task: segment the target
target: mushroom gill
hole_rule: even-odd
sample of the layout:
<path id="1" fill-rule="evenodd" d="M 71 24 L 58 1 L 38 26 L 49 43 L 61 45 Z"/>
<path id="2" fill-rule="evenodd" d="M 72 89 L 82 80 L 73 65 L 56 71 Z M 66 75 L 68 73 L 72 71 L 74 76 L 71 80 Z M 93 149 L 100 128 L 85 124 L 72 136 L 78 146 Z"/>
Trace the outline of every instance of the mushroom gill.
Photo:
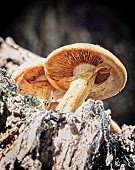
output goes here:
<path id="1" fill-rule="evenodd" d="M 12 80 L 13 78 L 18 86 L 18 93 L 28 95 L 34 96 L 41 100 L 46 101 L 48 101 L 44 103 L 50 103 L 47 105 L 45 104 L 45 108 L 51 109 L 50 108 L 50 106 L 54 106 L 54 105 L 50 104 L 52 99 L 56 100 L 55 101 L 55 106 L 58 104 L 57 100 L 63 97 L 64 93 L 60 92 L 53 87 L 49 82 L 46 77 L 44 71 L 43 63 L 45 59 L 41 58 L 38 58 L 40 59 L 26 61 L 26 62 L 19 66 L 15 71 L 12 76 Z"/>
<path id="2" fill-rule="evenodd" d="M 77 43 L 65 46 L 59 48 L 50 53 L 44 63 L 45 71 L 46 76 L 48 80 L 55 88 L 60 90 L 66 92 L 63 99 L 59 104 L 57 108 L 62 111 L 69 111 L 74 112 L 83 101 L 88 97 L 93 99 L 100 100 L 105 99 L 111 97 L 115 95 L 121 91 L 125 85 L 127 77 L 125 68 L 118 58 L 114 56 L 111 52 L 97 45 L 90 44 L 84 43 Z"/>
<path id="3" fill-rule="evenodd" d="M 67 45 L 59 48 L 50 53 L 44 63 L 45 73 L 48 80 L 52 85 L 54 87 L 59 90 L 66 92 L 63 98 L 57 106 L 56 109 L 62 112 L 74 112 L 81 104 L 84 100 L 90 98 L 96 100 L 100 100 L 104 99 L 109 98 L 119 93 L 124 87 L 126 83 L 127 77 L 126 69 L 119 59 L 115 56 L 109 51 L 97 45 L 90 44 L 84 43 L 74 43 L 76 44 Z M 111 119 L 111 126 L 115 125 L 114 124 Z"/>

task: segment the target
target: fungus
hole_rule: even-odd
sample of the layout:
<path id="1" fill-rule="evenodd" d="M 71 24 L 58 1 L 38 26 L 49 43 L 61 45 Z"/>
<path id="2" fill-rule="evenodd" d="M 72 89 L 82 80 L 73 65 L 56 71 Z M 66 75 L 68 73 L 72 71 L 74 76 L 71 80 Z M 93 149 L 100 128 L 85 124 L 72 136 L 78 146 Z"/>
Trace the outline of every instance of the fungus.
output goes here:
<path id="1" fill-rule="evenodd" d="M 115 57 L 112 53 L 98 45 L 89 44 L 85 43 L 74 43 L 76 44 L 67 45 L 55 50 L 51 53 L 49 55 L 45 61 L 44 66 L 45 64 L 45 70 L 46 76 L 49 81 L 53 87 L 62 91 L 66 92 L 63 99 L 59 104 L 57 108 L 62 111 L 69 111 L 74 112 L 86 98 L 90 98 L 96 100 L 101 100 L 112 97 L 121 91 L 125 85 L 127 78 L 126 69 L 117 57 Z"/>
<path id="2" fill-rule="evenodd" d="M 111 127 L 110 131 L 113 133 L 118 133 L 116 134 L 121 135 L 122 131 L 121 133 L 121 128 L 119 126 L 115 121 L 111 119 L 110 122 L 110 127 Z"/>
<path id="3" fill-rule="evenodd" d="M 117 94 L 124 88 L 127 78 L 127 74 L 125 68 L 118 58 L 114 56 L 111 52 L 98 45 L 89 44 L 85 43 L 74 43 L 76 44 L 67 45 L 59 48 L 50 53 L 44 63 L 46 77 L 53 87 L 66 93 L 56 108 L 62 112 L 74 112 L 81 104 L 84 100 L 90 98 L 96 100 L 101 100 L 109 98 Z"/>
<path id="4" fill-rule="evenodd" d="M 47 105 L 44 103 L 46 107 L 44 107 L 50 109 L 58 104 L 57 99 L 60 99 L 63 95 L 63 93 L 55 89 L 49 82 L 46 77 L 44 73 L 44 68 L 43 64 L 45 59 L 43 58 L 40 58 L 36 59 L 27 61 L 21 65 L 16 69 L 12 75 L 12 80 L 13 78 L 18 86 L 18 93 L 23 94 L 25 94 L 37 97 L 39 99 L 43 99 L 41 100 L 47 101 L 48 104 Z M 53 99 L 56 101 L 52 103 L 51 103 L 51 99 Z"/>

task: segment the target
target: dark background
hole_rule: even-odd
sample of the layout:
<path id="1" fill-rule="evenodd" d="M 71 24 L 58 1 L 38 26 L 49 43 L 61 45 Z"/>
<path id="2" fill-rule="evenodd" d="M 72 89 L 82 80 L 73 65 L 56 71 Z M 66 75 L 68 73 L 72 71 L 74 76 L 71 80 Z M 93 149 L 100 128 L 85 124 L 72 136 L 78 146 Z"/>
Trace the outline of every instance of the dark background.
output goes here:
<path id="1" fill-rule="evenodd" d="M 12 37 L 16 43 L 25 48 L 43 57 L 45 57 L 53 50 L 61 46 L 77 42 L 85 42 L 89 43 L 98 44 L 109 50 L 118 57 L 125 66 L 127 70 L 128 76 L 128 80 L 126 85 L 122 92 L 115 96 L 109 99 L 104 100 L 104 105 L 106 109 L 110 108 L 112 112 L 112 117 L 120 126 L 125 123 L 126 124 L 135 125 L 135 114 L 134 110 L 135 104 L 134 99 L 135 101 L 135 91 L 134 87 L 135 81 L 135 71 L 134 62 L 135 50 L 135 46 L 134 19 L 134 6 L 131 2 L 125 1 L 100 1 L 62 0 L 48 1 L 44 0 L 34 1 L 24 1 L 13 2 L 15 1 L 5 1 L 0 4 L 0 36 L 4 38 L 8 36 Z"/>

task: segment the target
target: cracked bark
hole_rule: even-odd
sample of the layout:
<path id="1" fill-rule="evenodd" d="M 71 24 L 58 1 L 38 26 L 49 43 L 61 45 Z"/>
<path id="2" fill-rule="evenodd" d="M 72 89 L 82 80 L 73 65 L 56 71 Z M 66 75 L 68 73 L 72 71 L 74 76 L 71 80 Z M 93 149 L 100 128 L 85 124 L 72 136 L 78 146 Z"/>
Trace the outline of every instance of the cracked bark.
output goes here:
<path id="1" fill-rule="evenodd" d="M 87 100 L 73 113 L 63 113 L 53 110 L 46 111 L 42 109 L 41 103 L 35 97 L 19 95 L 16 92 L 17 87 L 10 78 L 11 73 L 10 66 L 8 68 L 8 60 L 12 66 L 15 65 L 14 69 L 24 61 L 38 56 L 28 51 L 17 45 L 9 37 L 5 41 L 1 39 L 0 55 L 1 67 L 6 69 L 8 76 L 3 69 L 0 69 L 0 147 L 0 170 L 11 169 L 9 170 L 23 169 L 42 170 L 46 169 L 53 170 L 66 170 L 105 169 L 135 169 L 134 156 L 135 151 L 134 147 L 135 133 L 135 126 L 128 126 L 124 125 L 122 129 L 122 135 L 118 136 L 110 133 L 110 124 L 111 110 L 105 110 L 102 101 Z M 21 57 L 25 55 L 25 58 Z"/>
<path id="2" fill-rule="evenodd" d="M 8 37 L 4 40 L 1 36 L 0 39 L 0 68 L 2 68 L 6 69 L 7 72 L 10 76 L 14 70 L 21 64 L 29 59 L 33 59 L 39 57 L 39 56 L 23 48 L 15 43 L 14 40 L 10 37 Z"/>

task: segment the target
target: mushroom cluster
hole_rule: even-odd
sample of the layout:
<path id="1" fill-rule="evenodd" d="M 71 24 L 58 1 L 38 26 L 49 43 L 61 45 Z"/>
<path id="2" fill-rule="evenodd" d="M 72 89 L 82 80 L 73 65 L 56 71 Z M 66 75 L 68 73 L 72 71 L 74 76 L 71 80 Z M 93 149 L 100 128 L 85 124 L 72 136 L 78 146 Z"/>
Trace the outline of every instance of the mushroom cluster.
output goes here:
<path id="1" fill-rule="evenodd" d="M 60 99 L 60 101 L 55 104 L 54 108 L 62 112 L 74 112 L 82 103 L 84 101 L 90 98 L 94 100 L 101 100 L 109 98 L 119 93 L 124 87 L 126 83 L 127 79 L 127 74 L 126 70 L 124 66 L 118 58 L 114 56 L 111 52 L 98 45 L 91 44 L 85 43 L 76 43 L 61 47 L 57 49 L 50 53 L 46 59 L 41 58 L 37 60 L 29 61 L 20 66 L 15 72 L 12 77 L 16 82 L 18 86 L 18 92 L 25 94 L 29 94 L 45 100 L 56 99 L 54 100 Z M 120 130 L 117 126 L 113 120 L 111 120 L 111 125 L 113 130 L 119 132 L 120 134 Z"/>

